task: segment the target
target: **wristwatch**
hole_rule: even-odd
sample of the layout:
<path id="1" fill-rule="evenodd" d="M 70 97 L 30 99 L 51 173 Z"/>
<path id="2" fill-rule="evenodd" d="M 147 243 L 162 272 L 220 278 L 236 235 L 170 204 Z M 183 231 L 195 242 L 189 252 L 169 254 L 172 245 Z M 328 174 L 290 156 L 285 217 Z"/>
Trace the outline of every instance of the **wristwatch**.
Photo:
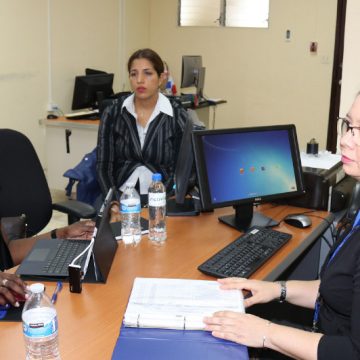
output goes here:
<path id="1" fill-rule="evenodd" d="M 52 230 L 50 234 L 51 234 L 51 239 L 57 239 L 57 237 L 56 233 L 57 229 L 56 228 Z"/>

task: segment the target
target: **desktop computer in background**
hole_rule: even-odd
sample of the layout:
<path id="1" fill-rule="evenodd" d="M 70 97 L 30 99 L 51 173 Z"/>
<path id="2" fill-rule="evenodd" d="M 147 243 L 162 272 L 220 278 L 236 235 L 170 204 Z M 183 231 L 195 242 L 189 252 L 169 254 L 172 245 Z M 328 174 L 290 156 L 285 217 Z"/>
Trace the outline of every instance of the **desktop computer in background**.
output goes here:
<path id="1" fill-rule="evenodd" d="M 65 114 L 65 117 L 72 120 L 79 120 L 88 119 L 95 120 L 99 119 L 99 108 L 104 100 L 107 99 L 114 94 L 113 89 L 113 84 L 114 74 L 98 70 L 86 68 L 86 75 L 75 76 L 75 80 L 72 104 L 72 109 L 76 112 Z"/>
<path id="2" fill-rule="evenodd" d="M 319 210 L 325 210 L 333 212 L 337 212 L 347 207 L 350 199 L 353 188 L 356 182 L 352 177 L 346 176 L 343 170 L 339 155 L 329 154 L 320 154 L 316 156 L 305 154 L 301 154 L 302 166 L 305 188 L 305 194 L 288 200 L 287 203 L 290 205 Z M 324 159 L 332 161 L 330 166 L 323 165 Z M 309 163 L 309 156 L 311 158 Z"/>
<path id="3" fill-rule="evenodd" d="M 206 68 L 202 66 L 202 57 L 199 55 L 184 55 L 182 58 L 181 84 L 181 88 L 196 87 L 196 92 L 192 96 L 196 96 L 196 100 L 191 100 L 196 103 L 195 106 L 199 105 L 198 104 L 206 101 L 204 94 L 204 90 L 205 76 Z M 186 94 L 184 98 L 186 100 Z"/>
<path id="4" fill-rule="evenodd" d="M 265 202 L 270 202 L 304 194 L 304 186 L 295 125 L 276 125 L 274 126 L 228 129 L 206 130 L 193 132 L 193 143 L 202 207 L 208 209 L 233 206 L 234 214 L 218 218 L 223 222 L 240 230 L 244 230 L 254 225 L 266 227 L 279 224 L 254 210 L 254 205 Z"/>

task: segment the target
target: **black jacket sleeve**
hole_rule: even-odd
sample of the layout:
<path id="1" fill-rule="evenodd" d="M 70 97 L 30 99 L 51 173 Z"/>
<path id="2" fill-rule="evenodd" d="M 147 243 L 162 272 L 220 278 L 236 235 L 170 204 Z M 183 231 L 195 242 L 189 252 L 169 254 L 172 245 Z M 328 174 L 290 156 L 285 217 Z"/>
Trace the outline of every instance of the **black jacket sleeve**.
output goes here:
<path id="1" fill-rule="evenodd" d="M 320 292 L 324 298 L 324 302 L 321 306 L 320 311 L 320 318 L 321 332 L 325 334 L 320 340 L 318 348 L 318 360 L 334 360 L 342 359 L 351 360 L 360 359 L 360 232 L 358 229 L 344 245 L 330 263 L 329 265 L 325 265 L 325 269 L 322 273 L 321 279 Z"/>
<path id="2" fill-rule="evenodd" d="M 1 230 L 0 233 L 0 270 L 3 271 L 12 267 L 13 266 L 13 262 L 9 251 L 2 237 Z"/>

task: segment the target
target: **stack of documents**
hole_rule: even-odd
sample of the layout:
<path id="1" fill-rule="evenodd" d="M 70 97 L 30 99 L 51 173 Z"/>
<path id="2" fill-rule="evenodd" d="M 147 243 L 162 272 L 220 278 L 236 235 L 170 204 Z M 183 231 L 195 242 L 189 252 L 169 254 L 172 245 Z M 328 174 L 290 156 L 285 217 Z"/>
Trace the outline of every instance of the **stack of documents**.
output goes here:
<path id="1" fill-rule="evenodd" d="M 203 317 L 220 310 L 244 311 L 242 292 L 235 290 L 219 290 L 219 284 L 215 281 L 142 278 L 136 278 L 133 287 L 121 330 L 112 355 L 112 360 L 135 359 L 158 360 L 197 360 L 201 359 L 212 360 L 249 360 L 247 348 L 239 344 L 212 336 L 210 332 L 204 330 Z"/>
<path id="2" fill-rule="evenodd" d="M 133 287 L 127 308 L 124 317 L 124 325 L 128 327 L 155 328 L 190 330 L 203 330 L 205 326 L 203 322 L 204 316 L 211 316 L 214 312 L 219 311 L 227 310 L 239 312 L 244 312 L 243 297 L 242 292 L 238 290 L 221 290 L 217 281 L 174 279 L 136 278 Z"/>

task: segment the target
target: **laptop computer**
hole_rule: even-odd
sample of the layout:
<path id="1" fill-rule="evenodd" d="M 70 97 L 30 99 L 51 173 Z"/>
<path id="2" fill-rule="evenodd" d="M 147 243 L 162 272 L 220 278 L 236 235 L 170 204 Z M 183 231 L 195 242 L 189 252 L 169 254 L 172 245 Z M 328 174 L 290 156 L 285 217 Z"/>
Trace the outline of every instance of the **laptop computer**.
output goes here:
<path id="1" fill-rule="evenodd" d="M 25 278 L 39 278 L 51 281 L 52 280 L 56 281 L 60 279 L 66 280 L 69 276 L 68 269 L 68 265 L 74 262 L 78 255 L 84 252 L 77 263 L 81 266 L 85 282 L 106 282 L 118 244 L 114 237 L 110 224 L 110 206 L 113 193 L 113 189 L 110 189 L 107 195 L 101 210 L 97 216 L 93 240 L 55 239 L 42 239 L 38 240 L 30 252 L 20 265 L 16 273 Z M 62 264 L 62 268 L 50 266 L 54 259 L 58 259 L 59 252 L 63 246 L 66 252 L 75 245 L 79 245 L 77 250 Z"/>

